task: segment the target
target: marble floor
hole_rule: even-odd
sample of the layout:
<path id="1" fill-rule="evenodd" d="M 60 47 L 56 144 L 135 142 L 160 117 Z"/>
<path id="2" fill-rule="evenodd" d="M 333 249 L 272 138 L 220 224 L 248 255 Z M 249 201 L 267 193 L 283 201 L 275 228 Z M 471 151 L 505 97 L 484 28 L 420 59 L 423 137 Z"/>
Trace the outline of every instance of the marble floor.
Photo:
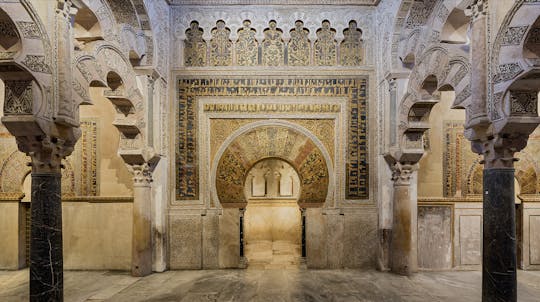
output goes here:
<path id="1" fill-rule="evenodd" d="M 183 301 L 187 302 L 210 301 L 351 301 L 453 301 L 481 301 L 481 272 L 423 272 L 411 277 L 406 277 L 374 271 L 338 270 L 271 269 L 267 270 L 248 269 L 242 270 L 169 271 L 155 274 L 142 278 L 131 277 L 125 272 L 93 271 L 65 271 L 65 301 L 109 301 L 113 302 L 162 301 Z M 28 301 L 28 269 L 19 271 L 0 271 L 0 302 Z M 519 283 L 518 293 L 520 301 L 540 301 L 540 272 L 529 272 L 519 271 L 518 277 Z"/>
<path id="2" fill-rule="evenodd" d="M 245 255 L 247 259 L 247 269 L 290 269 L 299 268 L 303 266 L 301 259 L 301 245 L 289 241 L 281 240 L 274 241 L 266 240 L 261 240 L 257 241 L 252 241 L 247 243 L 245 247 Z"/>

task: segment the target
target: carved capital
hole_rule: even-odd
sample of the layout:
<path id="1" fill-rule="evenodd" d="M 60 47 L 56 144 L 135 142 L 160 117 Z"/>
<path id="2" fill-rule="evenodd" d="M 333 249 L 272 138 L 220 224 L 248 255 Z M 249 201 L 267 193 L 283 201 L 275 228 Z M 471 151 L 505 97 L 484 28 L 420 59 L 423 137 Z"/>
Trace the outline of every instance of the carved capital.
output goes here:
<path id="1" fill-rule="evenodd" d="M 67 21 L 70 21 L 72 16 L 74 16 L 74 12 L 75 14 L 77 12 L 72 9 L 73 8 L 73 4 L 71 0 L 57 0 L 56 12 L 58 16 L 63 18 Z"/>
<path id="2" fill-rule="evenodd" d="M 153 169 L 152 168 L 148 163 L 143 163 L 145 164 L 137 165 L 132 165 L 128 166 L 130 171 L 133 175 L 133 178 L 134 186 L 150 186 L 151 182 L 153 181 L 152 176 Z"/>
<path id="3" fill-rule="evenodd" d="M 474 0 L 474 1 L 465 11 L 466 15 L 471 17 L 473 22 L 474 21 L 481 17 L 486 16 L 486 15 L 488 11 L 488 0 Z"/>
<path id="4" fill-rule="evenodd" d="M 60 161 L 73 152 L 73 147 L 66 145 L 65 141 L 61 139 L 53 137 L 38 138 L 24 137 L 17 137 L 17 141 L 20 149 L 32 150 L 26 153 L 31 157 L 31 161 L 29 164 L 32 168 L 32 173 L 53 173 L 57 174 L 61 173 L 62 163 Z M 21 147 L 21 145 L 30 145 L 32 146 Z"/>
<path id="5" fill-rule="evenodd" d="M 515 153 L 520 151 L 526 147 L 528 138 L 528 134 L 518 134 L 512 135 L 502 135 L 500 134 L 493 137 L 486 141 L 482 142 L 481 151 L 484 157 L 483 162 L 486 169 L 495 168 L 514 168 L 514 162 L 519 160 L 513 156 Z M 475 147 L 478 149 L 479 146 Z"/>
<path id="6" fill-rule="evenodd" d="M 410 180 L 414 171 L 417 169 L 417 164 L 412 164 L 396 162 L 391 166 L 392 174 L 392 181 L 394 181 L 394 185 L 399 186 L 403 186 L 408 185 L 410 184 Z"/>

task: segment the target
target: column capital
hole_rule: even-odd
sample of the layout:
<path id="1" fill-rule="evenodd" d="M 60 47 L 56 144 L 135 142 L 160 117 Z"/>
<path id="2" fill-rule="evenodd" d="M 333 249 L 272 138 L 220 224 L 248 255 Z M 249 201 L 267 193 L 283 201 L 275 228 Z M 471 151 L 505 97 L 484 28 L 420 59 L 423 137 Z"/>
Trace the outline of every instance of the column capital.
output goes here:
<path id="1" fill-rule="evenodd" d="M 418 166 L 417 164 L 413 164 L 396 162 L 392 166 L 391 164 L 392 176 L 392 180 L 396 186 L 406 185 L 410 185 L 410 180 L 412 176 L 413 172 L 417 170 Z"/>
<path id="2" fill-rule="evenodd" d="M 142 163 L 144 164 L 136 165 L 129 165 L 128 168 L 133 175 L 133 181 L 134 186 L 140 186 L 145 187 L 150 186 L 151 182 L 153 181 L 152 177 L 153 167 L 152 167 L 147 163 Z"/>
<path id="3" fill-rule="evenodd" d="M 21 149 L 32 150 L 26 153 L 32 158 L 29 164 L 32 168 L 32 173 L 61 173 L 61 168 L 63 168 L 61 161 L 73 151 L 73 146 L 67 146 L 65 141 L 59 138 L 51 137 L 45 137 L 44 139 L 40 140 L 27 137 L 22 138 L 17 136 L 17 141 L 19 145 L 24 144 L 32 146 Z"/>
<path id="4" fill-rule="evenodd" d="M 474 21 L 481 17 L 486 16 L 488 9 L 488 0 L 474 0 L 472 4 L 464 11 L 466 15 L 471 17 L 472 21 Z"/>
<path id="5" fill-rule="evenodd" d="M 484 155 L 483 163 L 486 169 L 497 168 L 507 168 L 509 169 L 514 167 L 514 162 L 519 160 L 513 155 L 526 147 L 529 135 L 517 133 L 512 135 L 506 134 L 498 134 L 482 142 L 473 142 L 473 149 Z"/>

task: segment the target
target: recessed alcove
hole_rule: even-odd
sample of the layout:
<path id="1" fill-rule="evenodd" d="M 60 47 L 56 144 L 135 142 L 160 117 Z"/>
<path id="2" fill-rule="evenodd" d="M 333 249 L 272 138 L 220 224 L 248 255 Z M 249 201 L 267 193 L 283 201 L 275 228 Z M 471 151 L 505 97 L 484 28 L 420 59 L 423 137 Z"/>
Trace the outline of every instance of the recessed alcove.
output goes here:
<path id="1" fill-rule="evenodd" d="M 300 264 L 301 250 L 301 213 L 297 202 L 299 194 L 300 182 L 299 176 L 292 166 L 283 160 L 271 158 L 262 160 L 254 165 L 249 172 L 245 184 L 245 190 L 247 205 L 244 217 L 245 235 L 244 239 L 245 253 L 248 263 L 248 268 L 285 268 L 296 267 Z"/>
<path id="2" fill-rule="evenodd" d="M 468 32 L 470 21 L 470 17 L 466 16 L 465 12 L 457 7 L 451 12 L 444 25 L 442 30 L 441 37 L 441 43 L 452 44 L 467 44 L 469 41 Z"/>

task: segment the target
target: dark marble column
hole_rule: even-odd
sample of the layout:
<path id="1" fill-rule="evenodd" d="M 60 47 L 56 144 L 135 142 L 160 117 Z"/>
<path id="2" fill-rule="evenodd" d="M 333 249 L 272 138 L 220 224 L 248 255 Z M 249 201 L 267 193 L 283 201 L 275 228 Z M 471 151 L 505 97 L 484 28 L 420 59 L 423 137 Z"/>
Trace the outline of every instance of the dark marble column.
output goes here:
<path id="1" fill-rule="evenodd" d="M 63 263 L 61 190 L 61 173 L 32 173 L 31 230 L 30 263 L 30 301 L 63 301 Z"/>
<path id="2" fill-rule="evenodd" d="M 517 301 L 516 258 L 516 242 L 514 186 L 514 169 L 508 168 L 489 168 L 484 170 L 483 183 L 484 188 L 483 211 L 483 269 L 482 280 L 483 284 L 482 301 L 503 301 L 508 302 Z"/>

